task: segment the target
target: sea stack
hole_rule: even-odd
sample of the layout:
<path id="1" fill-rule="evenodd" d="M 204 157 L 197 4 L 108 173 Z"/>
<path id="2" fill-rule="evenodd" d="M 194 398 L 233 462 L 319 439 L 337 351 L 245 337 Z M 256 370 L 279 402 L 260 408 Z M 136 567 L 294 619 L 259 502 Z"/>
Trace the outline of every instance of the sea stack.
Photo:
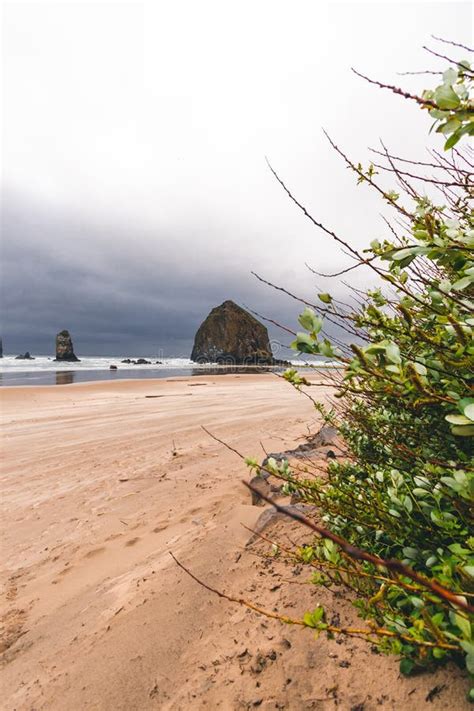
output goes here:
<path id="1" fill-rule="evenodd" d="M 0 339 L 0 358 L 3 358 L 3 346 L 2 339 Z"/>
<path id="2" fill-rule="evenodd" d="M 68 330 L 63 330 L 57 334 L 56 339 L 56 356 L 55 361 L 76 362 L 80 360 L 74 353 L 72 340 Z"/>
<path id="3" fill-rule="evenodd" d="M 201 363 L 214 362 L 240 365 L 255 364 L 272 365 L 274 361 L 266 327 L 245 310 L 229 299 L 219 306 L 213 309 L 197 331 L 191 356 L 191 360 Z"/>

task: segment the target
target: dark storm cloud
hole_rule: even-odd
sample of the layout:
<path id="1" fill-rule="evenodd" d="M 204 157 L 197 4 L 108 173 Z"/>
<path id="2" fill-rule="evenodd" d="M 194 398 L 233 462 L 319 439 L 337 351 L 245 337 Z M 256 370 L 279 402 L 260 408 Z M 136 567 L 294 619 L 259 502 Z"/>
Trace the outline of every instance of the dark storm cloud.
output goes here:
<path id="1" fill-rule="evenodd" d="M 150 354 L 162 351 L 164 355 L 189 355 L 196 329 L 212 307 L 229 298 L 270 315 L 275 314 L 275 302 L 281 318 L 293 323 L 299 307 L 259 284 L 245 267 L 223 270 L 212 258 L 212 254 L 183 253 L 180 246 L 173 252 L 173 234 L 160 235 L 159 244 L 143 248 L 136 232 L 128 237 L 122 228 L 90 222 L 71 214 L 55 214 L 10 195 L 4 202 L 2 215 L 3 259 L 2 290 L 3 316 L 2 333 L 6 352 L 34 351 L 38 353 L 53 353 L 55 332 L 63 328 L 70 329 L 79 352 L 90 354 Z M 283 335 L 274 328 L 271 335 L 278 337 Z M 167 249 L 159 248 L 166 243 Z"/>

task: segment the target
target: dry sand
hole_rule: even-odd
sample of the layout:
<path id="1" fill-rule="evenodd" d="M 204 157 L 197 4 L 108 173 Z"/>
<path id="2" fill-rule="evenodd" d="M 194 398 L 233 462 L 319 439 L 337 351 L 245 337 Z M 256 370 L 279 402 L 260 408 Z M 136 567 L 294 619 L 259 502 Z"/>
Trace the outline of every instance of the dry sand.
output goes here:
<path id="1" fill-rule="evenodd" d="M 375 709 L 465 709 L 466 679 L 454 668 L 410 679 L 400 678 L 395 658 L 382 657 L 357 640 L 314 640 L 311 632 L 273 621 L 220 599 L 200 587 L 174 564 L 169 550 L 209 583 L 263 605 L 296 616 L 322 602 L 343 621 L 355 619 L 349 601 L 305 584 L 306 571 L 261 558 L 262 542 L 243 549 L 250 535 L 240 524 L 253 525 L 263 509 L 251 506 L 249 494 L 239 481 L 247 474 L 241 461 L 203 432 L 201 424 L 247 455 L 264 456 L 262 449 L 279 452 L 302 442 L 308 424 L 314 433 L 319 422 L 310 402 L 272 374 L 147 381 L 126 381 L 32 388 L 5 388 L 1 391 L 3 428 L 2 505 L 4 512 L 2 548 L 2 709 L 38 711 L 185 709 L 306 709 L 368 711 Z M 276 522 L 265 533 L 276 540 L 300 539 L 305 533 L 286 522 Z"/>

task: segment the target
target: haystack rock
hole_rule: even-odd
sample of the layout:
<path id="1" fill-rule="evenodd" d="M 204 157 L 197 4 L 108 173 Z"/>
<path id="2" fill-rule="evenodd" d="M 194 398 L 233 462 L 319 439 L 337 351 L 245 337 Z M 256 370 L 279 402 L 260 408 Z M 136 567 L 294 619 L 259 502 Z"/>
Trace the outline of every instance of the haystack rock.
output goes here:
<path id="1" fill-rule="evenodd" d="M 2 339 L 0 339 L 0 358 L 3 358 L 3 346 Z"/>
<path id="2" fill-rule="evenodd" d="M 228 300 L 219 306 L 213 309 L 197 331 L 191 356 L 191 360 L 202 363 L 210 362 L 225 363 L 240 365 L 245 364 L 265 364 L 270 365 L 274 363 L 266 327 L 246 311 L 232 301 Z"/>
<path id="3" fill-rule="evenodd" d="M 56 361 L 61 361 L 76 362 L 80 360 L 74 353 L 72 340 L 68 330 L 63 330 L 57 334 L 56 339 Z"/>

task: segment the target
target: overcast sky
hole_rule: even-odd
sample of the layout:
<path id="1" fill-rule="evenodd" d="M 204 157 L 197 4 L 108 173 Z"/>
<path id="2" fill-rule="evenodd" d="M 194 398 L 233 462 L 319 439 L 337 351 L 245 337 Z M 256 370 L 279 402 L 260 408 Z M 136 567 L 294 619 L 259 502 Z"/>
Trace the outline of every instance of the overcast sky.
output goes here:
<path id="1" fill-rule="evenodd" d="M 284 194 L 266 167 L 265 156 L 314 215 L 358 247 L 383 234 L 382 204 L 365 186 L 359 187 L 322 135 L 323 126 L 356 161 L 369 162 L 368 146 L 376 146 L 380 137 L 393 149 L 406 156 L 422 158 L 426 145 L 441 145 L 440 136 L 428 137 L 429 119 L 411 103 L 370 86 L 350 72 L 351 65 L 376 78 L 421 91 L 433 77 L 399 77 L 401 71 L 440 68 L 422 49 L 432 34 L 471 44 L 471 4 L 452 2 L 347 2 L 256 0 L 114 2 L 3 2 L 2 267 L 4 351 L 52 353 L 56 331 L 70 329 L 79 354 L 189 355 L 194 332 L 212 307 L 229 298 L 293 326 L 299 306 L 254 280 L 251 269 L 307 297 L 314 297 L 316 286 L 304 262 L 324 271 L 349 264 L 346 257 L 302 216 Z M 320 281 L 321 290 L 344 290 L 344 285 Z"/>

